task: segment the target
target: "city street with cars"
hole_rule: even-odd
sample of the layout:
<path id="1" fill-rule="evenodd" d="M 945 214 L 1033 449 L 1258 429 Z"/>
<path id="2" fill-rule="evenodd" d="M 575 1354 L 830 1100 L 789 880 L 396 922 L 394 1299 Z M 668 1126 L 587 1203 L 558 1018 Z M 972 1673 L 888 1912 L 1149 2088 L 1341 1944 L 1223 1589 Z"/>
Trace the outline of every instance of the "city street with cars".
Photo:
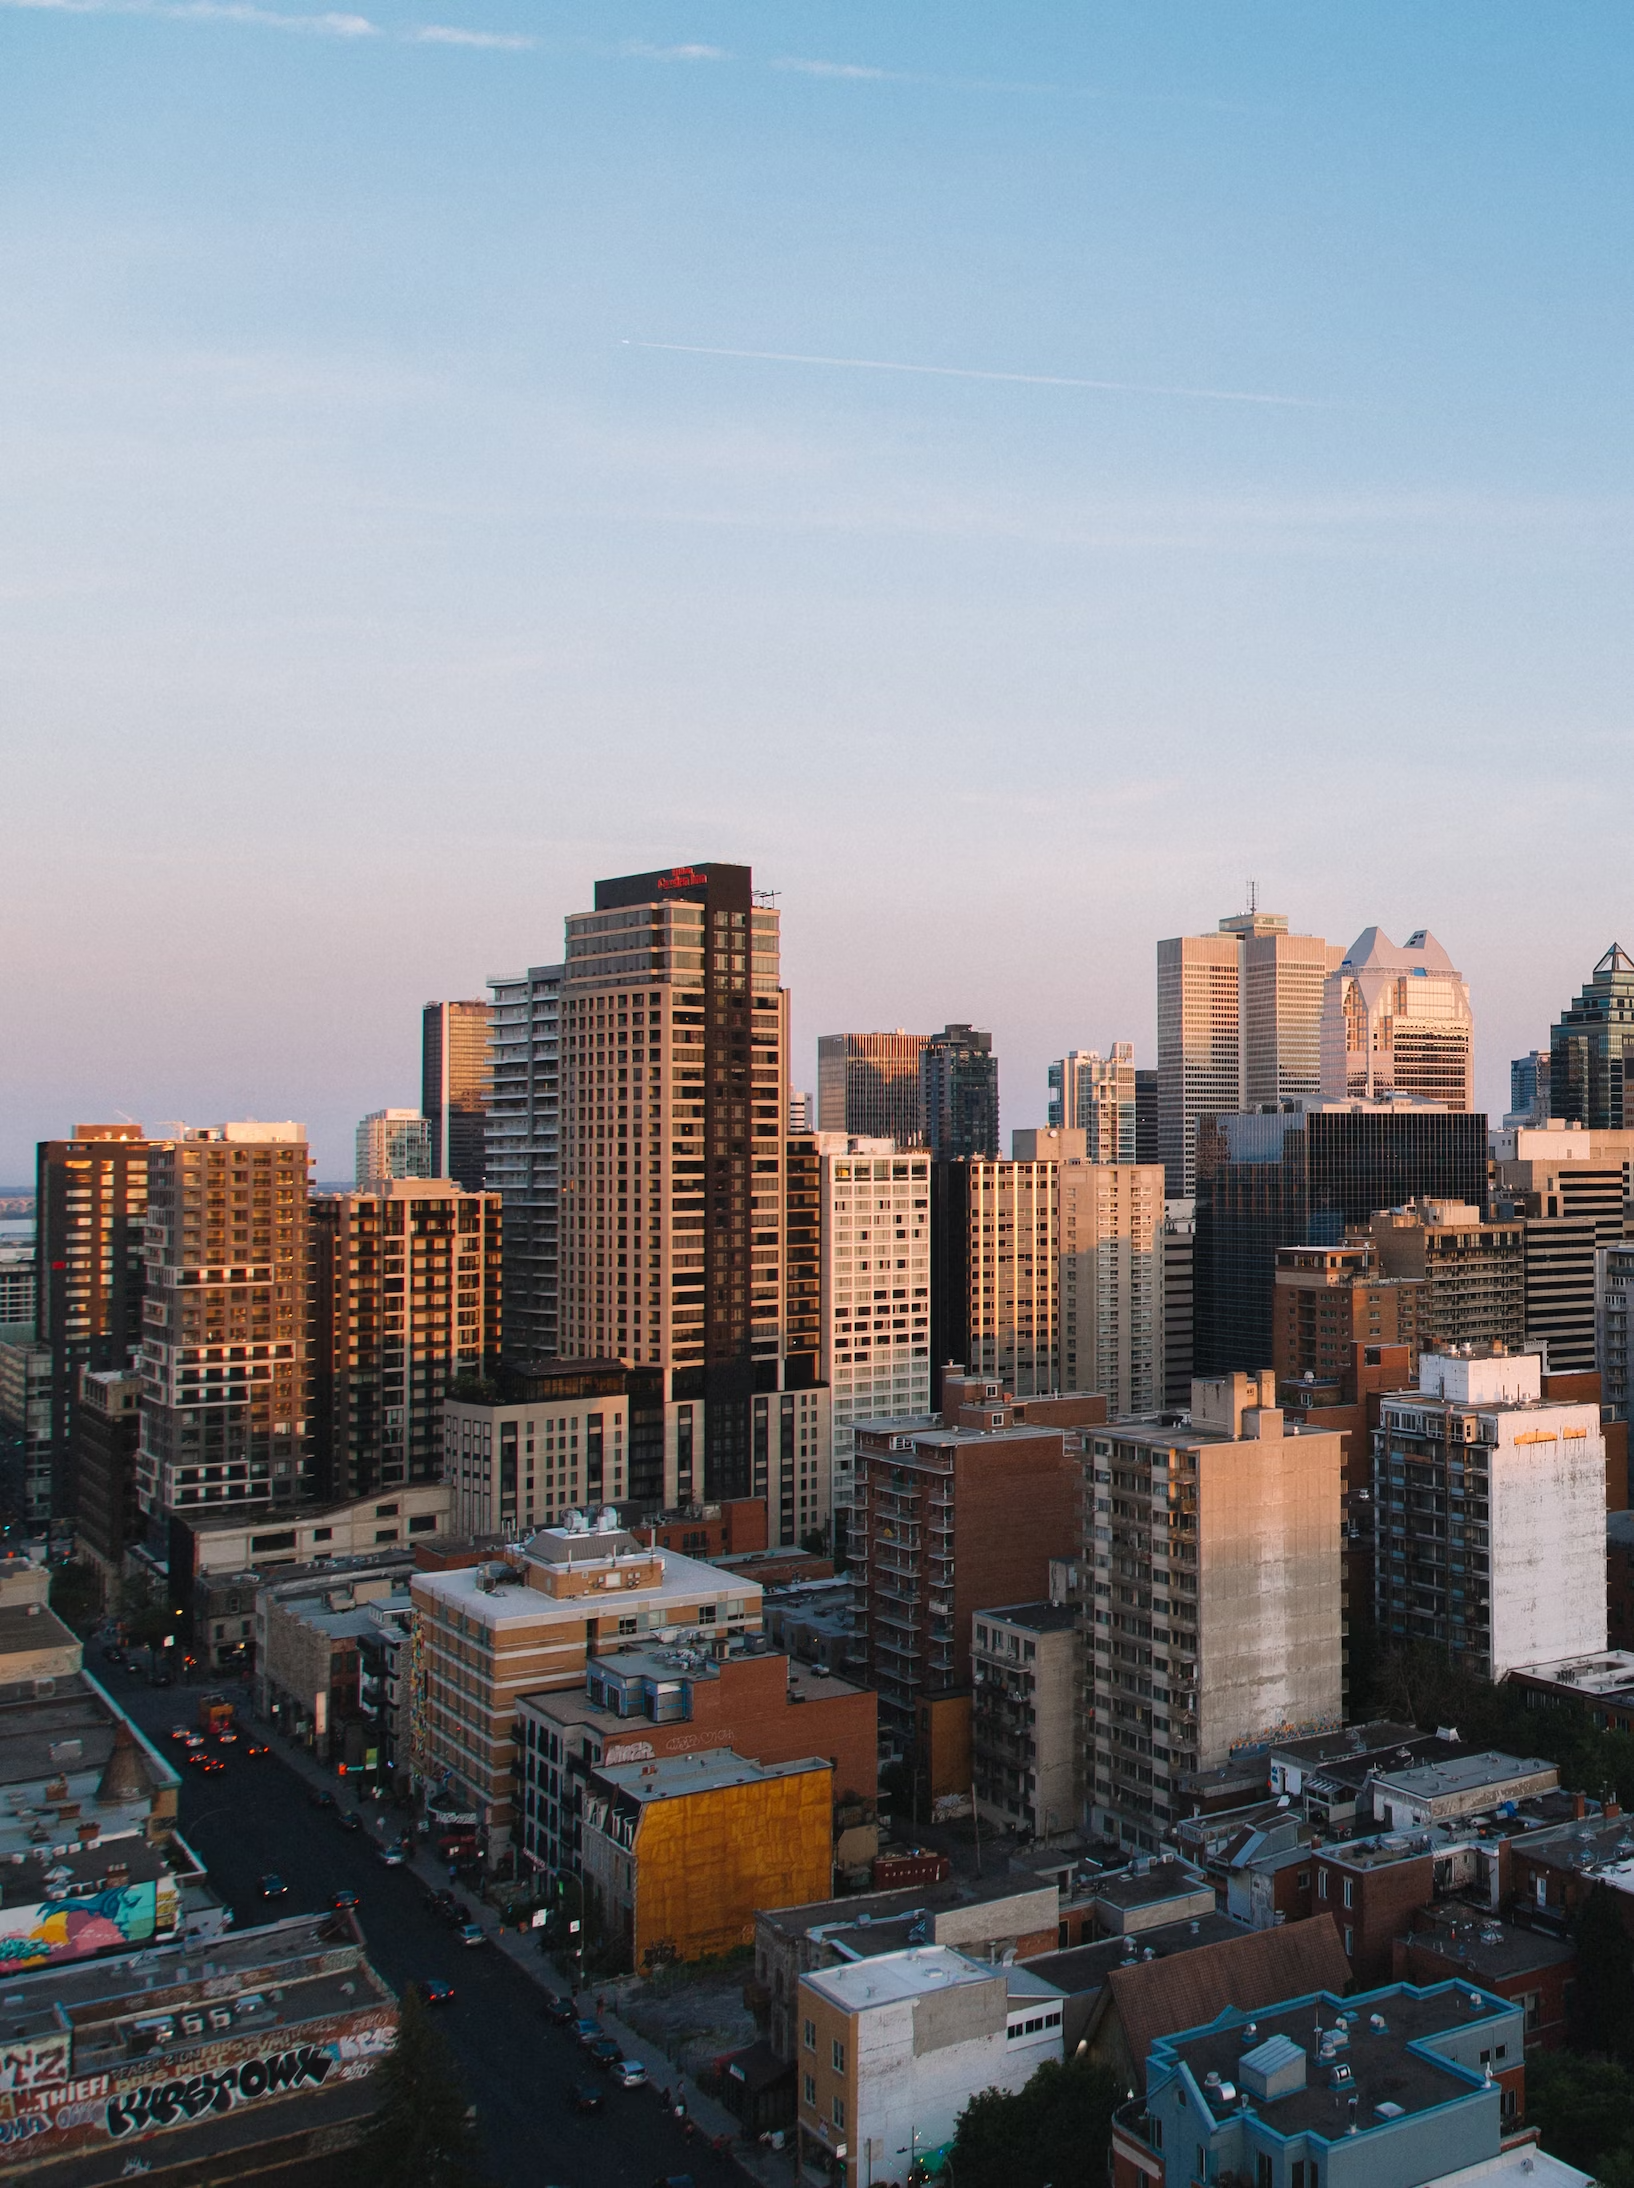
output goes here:
<path id="1" fill-rule="evenodd" d="M 344 1908 L 360 1924 L 371 1961 L 396 1991 L 415 1982 L 437 2012 L 476 2110 L 494 2188 L 651 2188 L 655 2180 L 689 2173 L 699 2188 L 743 2179 L 736 2162 L 675 2118 L 646 2079 L 622 2071 L 623 2047 L 598 2028 L 592 2044 L 581 2043 L 571 2010 L 563 2022 L 560 1986 L 542 1958 L 536 1975 L 496 1944 L 495 1914 L 467 1891 L 430 1883 L 427 1857 L 391 1859 L 408 1821 L 390 1802 L 359 1804 L 340 1779 L 324 1799 L 310 1773 L 252 1720 L 240 1718 L 233 1741 L 213 1735 L 195 1747 L 198 1687 L 155 1687 L 134 1664 L 111 1663 L 90 1654 L 95 1674 L 181 1775 L 180 1830 L 232 1912 L 237 1932 L 296 1914 Z"/>

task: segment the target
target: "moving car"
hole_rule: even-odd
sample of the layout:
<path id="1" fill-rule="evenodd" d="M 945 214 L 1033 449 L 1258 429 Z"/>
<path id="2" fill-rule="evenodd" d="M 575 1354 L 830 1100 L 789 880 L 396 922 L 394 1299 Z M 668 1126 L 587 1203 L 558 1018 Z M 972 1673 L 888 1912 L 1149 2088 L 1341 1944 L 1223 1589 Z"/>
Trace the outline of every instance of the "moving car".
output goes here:
<path id="1" fill-rule="evenodd" d="M 192 1731 L 190 1727 L 184 1724 L 172 1725 L 168 1737 L 174 1742 L 188 1741 L 192 1735 Z"/>
<path id="2" fill-rule="evenodd" d="M 572 2085 L 569 2094 L 569 2099 L 575 2110 L 582 2114 L 599 2112 L 603 2108 L 604 2094 L 601 2088 L 593 2083 L 586 2082 Z"/>
<path id="3" fill-rule="evenodd" d="M 269 1872 L 262 1876 L 260 1887 L 261 1897 L 269 1899 L 287 1896 L 288 1887 L 280 1875 L 274 1872 Z"/>
<path id="4" fill-rule="evenodd" d="M 270 1747 L 267 1743 L 250 1740 L 244 1743 L 242 1751 L 246 1757 L 264 1756 L 270 1753 Z"/>
<path id="5" fill-rule="evenodd" d="M 427 1980 L 420 1986 L 423 1999 L 429 2005 L 441 2005 L 453 2002 L 455 1995 L 454 1985 L 446 1981 L 432 1978 Z"/>
<path id="6" fill-rule="evenodd" d="M 474 1921 L 467 1921 L 461 1924 L 458 1934 L 462 1946 L 470 1947 L 483 1945 L 488 1941 L 487 1934 L 480 1924 Z"/>
<path id="7" fill-rule="evenodd" d="M 407 1849 L 399 1842 L 382 1844 L 377 1850 L 377 1857 L 384 1865 L 391 1867 L 404 1865 L 407 1858 Z"/>
<path id="8" fill-rule="evenodd" d="M 338 1911 L 352 1911 L 360 1905 L 360 1895 L 354 1890 L 346 1888 L 333 1893 L 331 1906 Z"/>
<path id="9" fill-rule="evenodd" d="M 648 2078 L 645 2066 L 638 2059 L 620 2058 L 611 2069 L 615 2083 L 622 2088 L 638 2088 L 647 2086 Z"/>
<path id="10" fill-rule="evenodd" d="M 363 1818 L 355 1811 L 338 1811 L 338 1822 L 342 1829 L 354 1833 L 363 1830 Z"/>

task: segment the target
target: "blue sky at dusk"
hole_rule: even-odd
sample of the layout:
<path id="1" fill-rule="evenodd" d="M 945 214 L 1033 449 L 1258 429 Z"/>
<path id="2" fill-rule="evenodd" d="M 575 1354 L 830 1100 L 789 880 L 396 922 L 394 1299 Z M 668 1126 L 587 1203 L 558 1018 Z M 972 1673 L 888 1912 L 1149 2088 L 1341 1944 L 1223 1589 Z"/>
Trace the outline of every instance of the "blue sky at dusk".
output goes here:
<path id="1" fill-rule="evenodd" d="M 1429 924 L 1472 983 L 1480 1099 L 1504 1107 L 1509 1056 L 1538 1043 L 1609 940 L 1634 945 L 1629 875 L 1634 151 L 1634 15 L 1616 6 L 713 6 L 553 9 L 506 0 L 320 12 L 219 0 L 0 2 L 0 780 L 4 801 L 0 1183 L 30 1176 L 33 1141 L 85 1118 L 303 1117 L 326 1177 L 346 1174 L 357 1115 L 417 1097 L 418 1005 L 555 955 L 595 876 L 700 857 L 743 858 L 781 896 L 800 1085 L 813 1086 L 818 1032 L 970 1019 L 994 1028 L 1006 1127 L 1042 1121 L 1047 1060 L 1126 1037 L 1153 1061 L 1154 942 L 1260 900 L 1335 942 Z"/>

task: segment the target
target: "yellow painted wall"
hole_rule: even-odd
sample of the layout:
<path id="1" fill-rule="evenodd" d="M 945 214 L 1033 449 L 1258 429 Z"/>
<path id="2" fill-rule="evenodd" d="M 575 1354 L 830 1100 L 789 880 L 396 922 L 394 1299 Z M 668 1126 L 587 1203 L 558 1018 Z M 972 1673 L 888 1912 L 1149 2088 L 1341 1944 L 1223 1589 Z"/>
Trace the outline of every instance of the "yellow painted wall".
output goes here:
<path id="1" fill-rule="evenodd" d="M 832 1770 L 822 1769 L 705 1791 L 647 1805 L 636 1835 L 634 1967 L 641 1969 L 647 1950 L 662 1943 L 687 1961 L 754 1943 L 754 1910 L 826 1899 L 832 1890 Z"/>

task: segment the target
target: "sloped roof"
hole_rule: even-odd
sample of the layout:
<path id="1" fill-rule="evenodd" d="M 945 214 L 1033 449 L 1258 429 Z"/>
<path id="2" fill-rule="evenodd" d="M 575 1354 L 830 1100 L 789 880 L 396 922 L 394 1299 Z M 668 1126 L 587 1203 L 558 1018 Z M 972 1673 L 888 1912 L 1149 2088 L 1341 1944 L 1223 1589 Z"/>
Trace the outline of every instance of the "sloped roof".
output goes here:
<path id="1" fill-rule="evenodd" d="M 1424 970 L 1456 976 L 1455 969 L 1445 949 L 1426 928 L 1415 931 L 1404 946 L 1396 946 L 1379 926 L 1364 929 L 1344 955 L 1343 969 L 1352 971 L 1375 970 L 1398 972 Z"/>
<path id="2" fill-rule="evenodd" d="M 1141 2087 L 1152 2042 L 1210 2022 L 1227 2007 L 1253 2012 L 1316 1992 L 1343 1993 L 1352 1975 L 1331 1913 L 1241 1936 L 1167 1958 L 1111 1970 L 1107 1983 Z"/>

